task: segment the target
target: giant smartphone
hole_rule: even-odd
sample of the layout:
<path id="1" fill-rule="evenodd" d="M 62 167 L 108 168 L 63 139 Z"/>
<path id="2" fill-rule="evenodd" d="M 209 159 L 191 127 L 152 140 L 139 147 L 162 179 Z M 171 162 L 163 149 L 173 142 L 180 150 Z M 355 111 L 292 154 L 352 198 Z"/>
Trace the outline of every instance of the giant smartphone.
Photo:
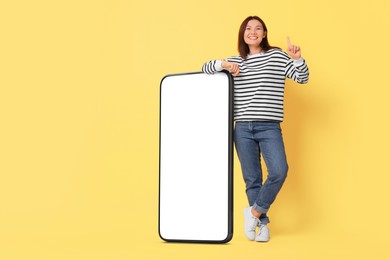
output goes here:
<path id="1" fill-rule="evenodd" d="M 161 80 L 160 89 L 160 139 L 159 162 L 159 234 L 162 239 L 169 242 L 188 242 L 225 243 L 231 240 L 233 232 L 233 108 L 233 78 L 228 72 L 220 72 L 213 75 L 209 75 L 199 72 L 167 75 Z"/>

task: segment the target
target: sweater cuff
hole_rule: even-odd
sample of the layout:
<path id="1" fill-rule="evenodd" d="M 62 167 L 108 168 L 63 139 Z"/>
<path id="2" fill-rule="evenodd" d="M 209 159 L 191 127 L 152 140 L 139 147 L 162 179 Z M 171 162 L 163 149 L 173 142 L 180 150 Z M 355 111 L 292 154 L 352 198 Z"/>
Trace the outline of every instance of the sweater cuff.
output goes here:
<path id="1" fill-rule="evenodd" d="M 215 70 L 218 71 L 222 71 L 223 70 L 222 63 L 224 61 L 220 60 L 216 60 L 215 63 Z"/>
<path id="2" fill-rule="evenodd" d="M 304 61 L 303 57 L 298 58 L 300 59 L 294 60 L 294 66 L 296 67 L 301 66 L 304 62 Z"/>

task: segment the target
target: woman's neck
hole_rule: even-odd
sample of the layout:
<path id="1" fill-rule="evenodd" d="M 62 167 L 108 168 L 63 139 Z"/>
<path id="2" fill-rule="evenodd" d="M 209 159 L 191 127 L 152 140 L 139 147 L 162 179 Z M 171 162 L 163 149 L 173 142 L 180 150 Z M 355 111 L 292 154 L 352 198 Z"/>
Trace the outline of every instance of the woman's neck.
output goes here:
<path id="1" fill-rule="evenodd" d="M 260 54 L 262 51 L 261 47 L 259 46 L 254 47 L 250 46 L 249 49 L 249 55 Z"/>

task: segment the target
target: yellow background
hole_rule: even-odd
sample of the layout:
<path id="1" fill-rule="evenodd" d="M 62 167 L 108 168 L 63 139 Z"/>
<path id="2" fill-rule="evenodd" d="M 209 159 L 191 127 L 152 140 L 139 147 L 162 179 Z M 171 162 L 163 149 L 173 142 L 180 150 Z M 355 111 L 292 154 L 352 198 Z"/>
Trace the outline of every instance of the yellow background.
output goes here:
<path id="1" fill-rule="evenodd" d="M 118 1 L 44 1 L 1 1 L 0 9 L 0 259 L 300 259 L 390 259 L 389 160 L 389 51 L 390 5 L 388 0 L 354 1 L 311 1 L 307 0 L 285 1 L 224 1 L 216 0 Z M 264 19 L 268 27 L 270 44 L 286 48 L 286 35 L 295 44 L 300 45 L 311 70 L 310 84 L 303 86 L 287 81 L 285 104 L 286 119 L 282 125 L 290 168 L 289 176 L 270 213 L 271 242 L 264 244 L 247 241 L 242 232 L 242 208 L 247 205 L 239 162 L 235 156 L 234 239 L 226 245 L 172 244 L 162 242 L 157 234 L 158 188 L 159 85 L 164 74 L 199 71 L 204 61 L 236 55 L 236 37 L 240 22 L 249 15 L 258 15 Z M 191 207 L 183 207 L 183 217 L 191 213 Z"/>

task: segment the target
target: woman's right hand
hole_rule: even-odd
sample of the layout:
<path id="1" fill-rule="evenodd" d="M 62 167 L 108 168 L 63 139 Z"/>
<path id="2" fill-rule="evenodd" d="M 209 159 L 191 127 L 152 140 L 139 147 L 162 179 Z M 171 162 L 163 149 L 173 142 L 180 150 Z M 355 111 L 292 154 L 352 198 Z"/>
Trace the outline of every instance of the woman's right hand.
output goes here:
<path id="1" fill-rule="evenodd" d="M 223 61 L 221 65 L 222 67 L 226 69 L 234 76 L 238 76 L 240 71 L 239 66 L 237 63 L 227 62 L 228 61 Z"/>

